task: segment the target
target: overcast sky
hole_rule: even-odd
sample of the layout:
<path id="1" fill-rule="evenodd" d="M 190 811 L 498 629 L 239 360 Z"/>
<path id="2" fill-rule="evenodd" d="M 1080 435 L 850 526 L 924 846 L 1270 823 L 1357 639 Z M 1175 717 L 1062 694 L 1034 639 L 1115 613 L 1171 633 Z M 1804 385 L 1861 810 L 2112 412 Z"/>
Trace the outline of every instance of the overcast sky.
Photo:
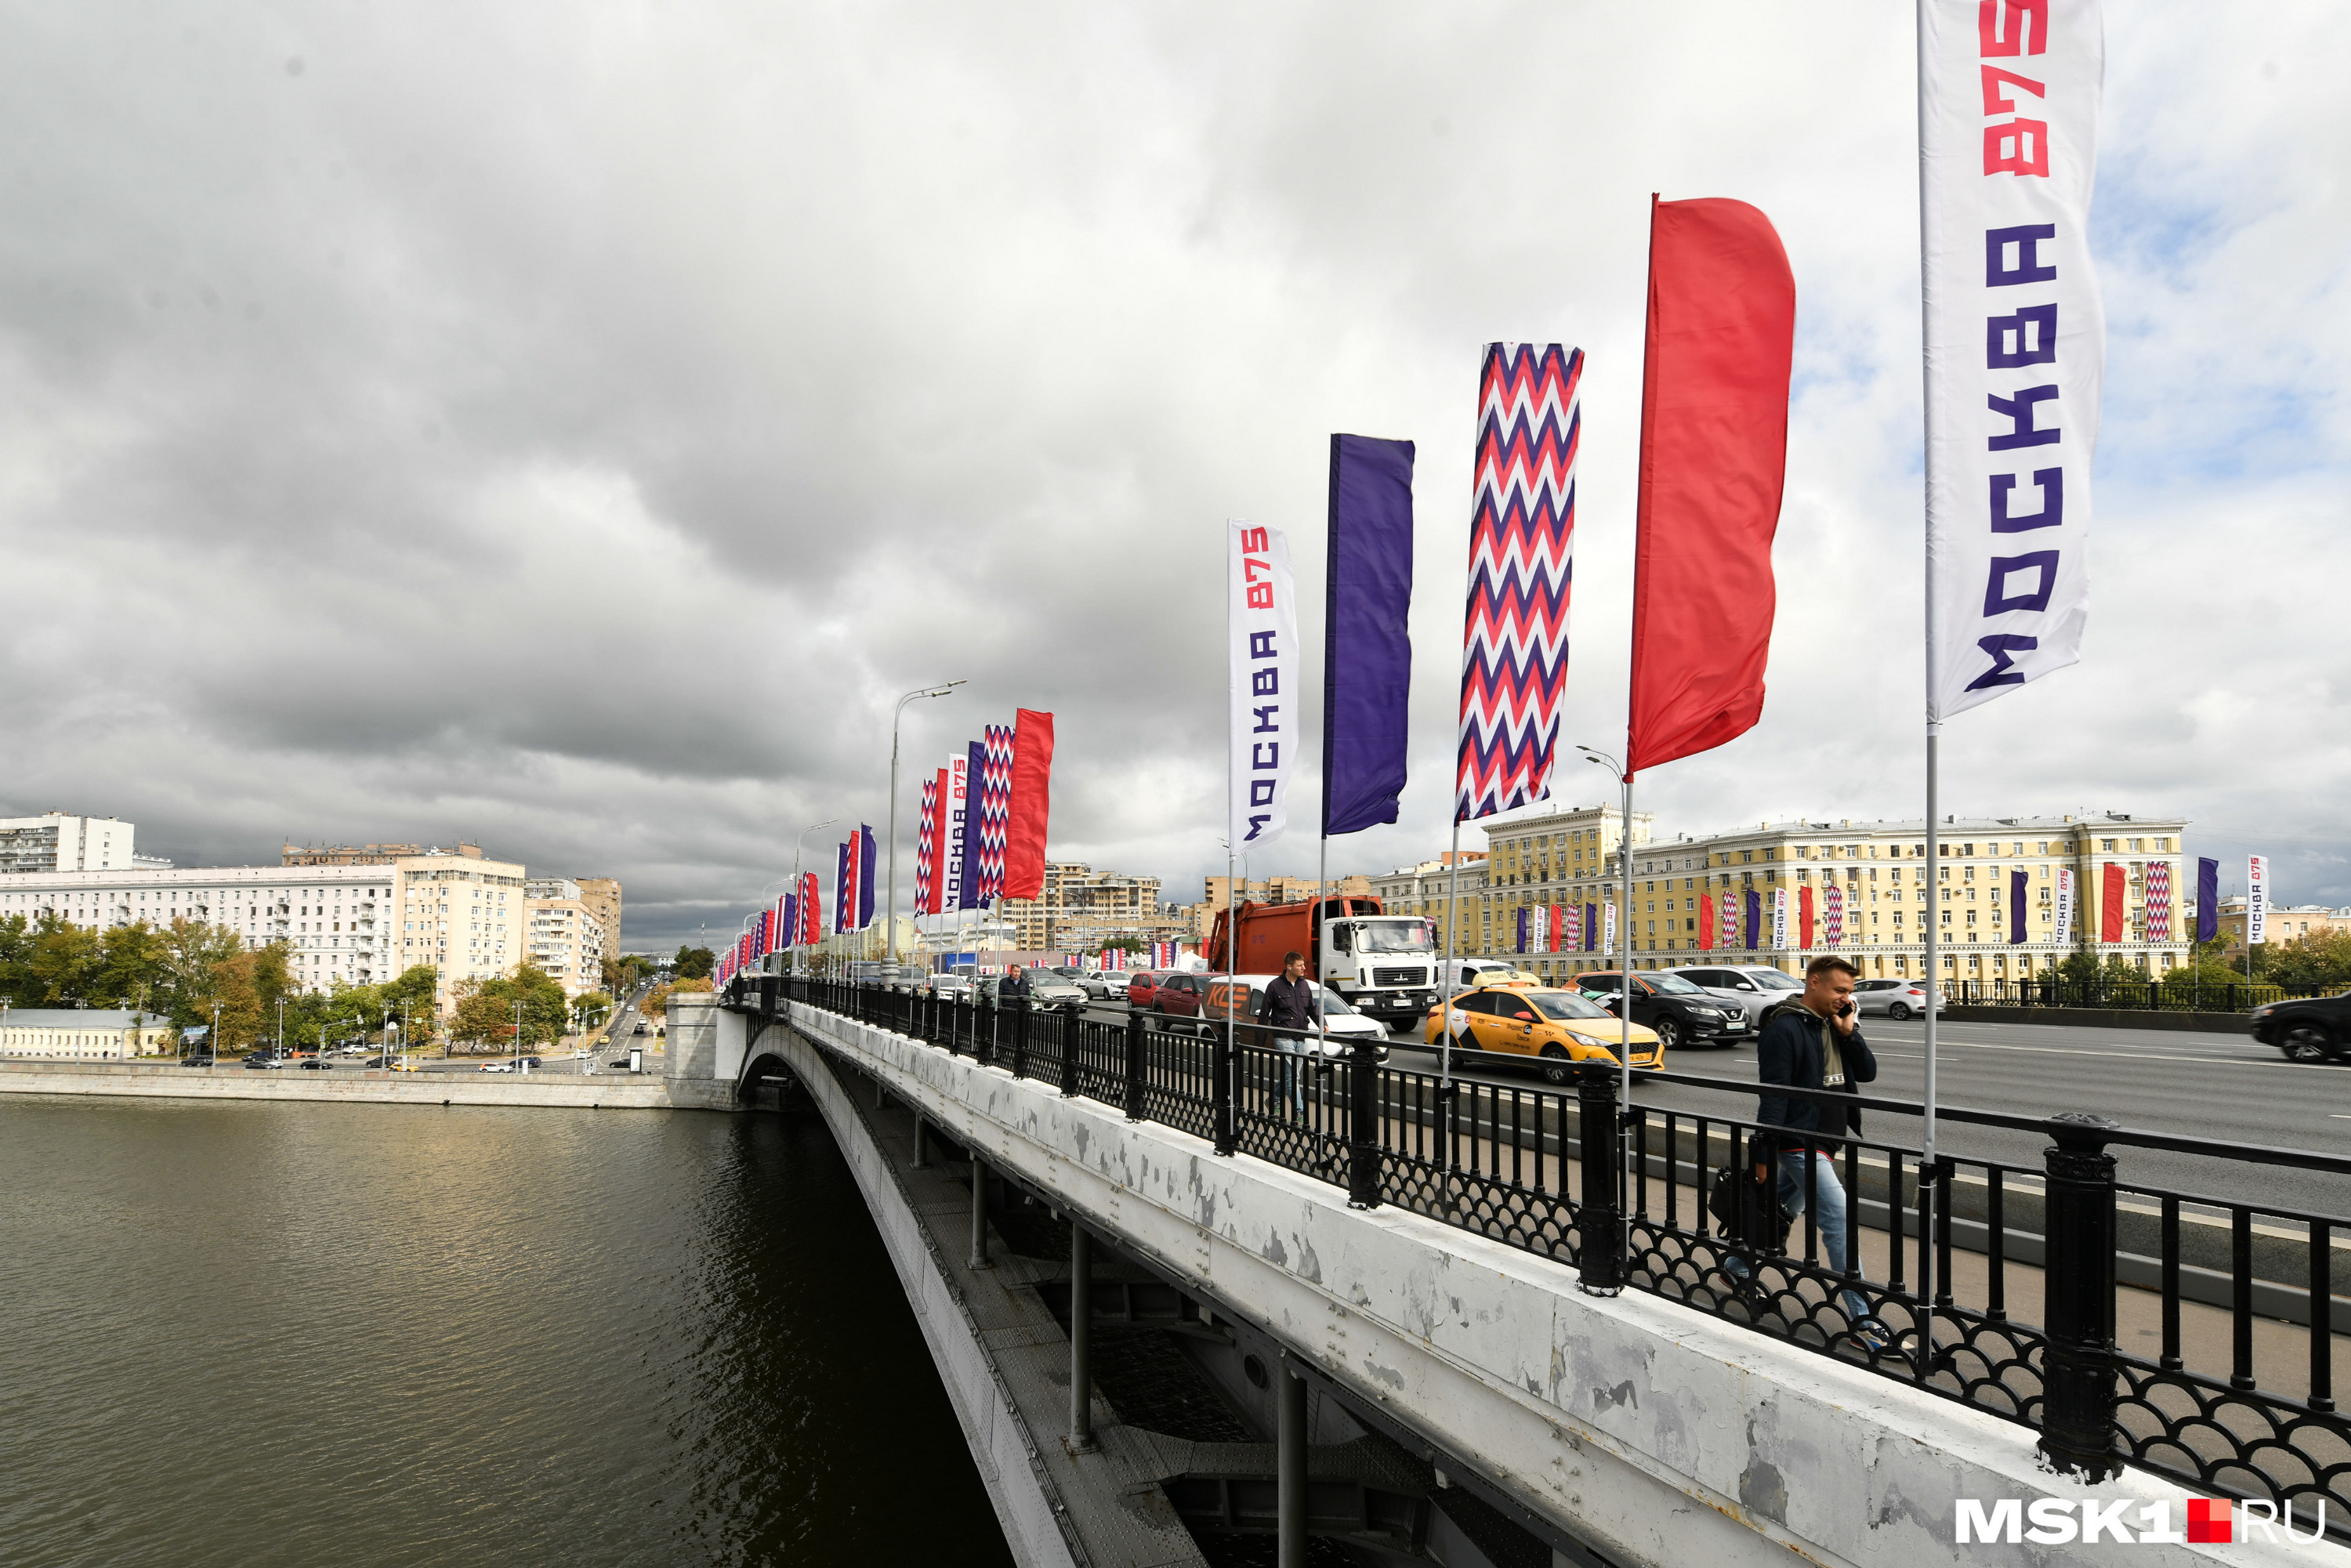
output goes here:
<path id="1" fill-rule="evenodd" d="M 1319 643 L 1327 434 L 1341 430 L 1418 443 L 1414 763 L 1401 822 L 1333 844 L 1332 870 L 1383 870 L 1442 848 L 1449 798 L 1479 347 L 1494 339 L 1569 341 L 1588 352 L 1567 743 L 1621 744 L 1648 194 L 1744 198 L 1779 226 L 1799 283 L 1796 376 L 1768 704 L 1748 737 L 1644 778 L 1641 802 L 1670 834 L 1789 817 L 1917 817 L 1922 809 L 1920 442 L 1913 35 L 1903 5 L 925 5 L 86 4 L 0 7 L 0 520 L 7 565 L 0 810 L 115 813 L 181 863 L 269 863 L 280 841 L 475 840 L 535 871 L 621 877 L 632 948 L 727 931 L 820 818 L 885 823 L 889 710 L 898 692 L 950 677 L 970 685 L 907 713 L 901 862 L 910 862 L 916 771 L 1023 705 L 1059 716 L 1051 853 L 1196 889 L 1221 863 L 1223 519 L 1238 516 L 1290 531 L 1303 632 Z M 2115 3 L 2094 232 L 2110 329 L 2085 662 L 1949 726 L 1943 801 L 1959 814 L 2185 813 L 2193 853 L 2274 853 L 2280 898 L 2351 904 L 2346 489 L 2351 14 L 2337 5 Z M 1311 873 L 1315 843 L 1298 831 L 1250 869 Z M 1561 767 L 1571 800 L 1601 795 L 1600 769 Z M 1291 812 L 1315 819 L 1311 755 Z"/>

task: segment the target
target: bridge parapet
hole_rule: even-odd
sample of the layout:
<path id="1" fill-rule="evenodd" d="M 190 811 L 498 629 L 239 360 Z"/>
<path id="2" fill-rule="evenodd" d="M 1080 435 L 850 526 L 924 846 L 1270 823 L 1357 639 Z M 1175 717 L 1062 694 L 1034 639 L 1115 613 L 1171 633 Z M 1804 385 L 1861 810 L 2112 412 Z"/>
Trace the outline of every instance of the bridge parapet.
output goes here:
<path id="1" fill-rule="evenodd" d="M 1789 1552 L 1823 1563 L 2064 1562 L 2080 1547 L 1955 1545 L 1959 1499 L 2124 1502 L 2126 1520 L 2157 1504 L 2182 1521 L 2190 1492 L 2136 1469 L 2087 1486 L 2041 1467 L 2030 1431 L 1985 1413 L 1638 1292 L 1600 1298 L 1580 1291 L 1574 1269 L 1393 1207 L 1350 1210 L 1343 1189 L 1255 1158 L 1217 1156 L 1210 1141 L 1163 1124 L 1128 1120 L 1119 1109 L 810 1005 L 785 1003 L 793 1028 L 874 1078 L 1005 1173 L 1105 1234 L 1227 1316 L 1279 1342 L 1353 1406 L 1413 1438 L 1447 1472 L 1473 1481 L 1555 1536 L 1625 1563 L 1784 1563 Z M 2183 1542 L 2147 1543 L 2140 1561 L 2229 1561 L 2229 1548 Z"/>

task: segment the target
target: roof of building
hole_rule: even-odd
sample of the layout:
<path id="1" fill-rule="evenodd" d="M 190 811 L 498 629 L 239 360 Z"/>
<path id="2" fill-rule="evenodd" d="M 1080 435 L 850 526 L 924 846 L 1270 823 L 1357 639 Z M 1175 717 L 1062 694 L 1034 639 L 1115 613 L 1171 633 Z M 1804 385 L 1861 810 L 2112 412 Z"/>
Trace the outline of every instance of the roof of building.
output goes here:
<path id="1" fill-rule="evenodd" d="M 2072 817 L 1948 818 L 1938 831 L 1944 838 L 1969 833 L 1994 834 L 2008 831 L 2101 831 L 2178 825 L 2190 820 L 2183 815 L 2153 815 L 2142 812 L 2083 814 Z M 1679 841 L 1700 842 L 1707 840 L 1760 835 L 1809 835 L 1850 832 L 1923 834 L 1927 829 L 1924 818 L 1867 821 L 1809 821 L 1800 820 L 1761 823 L 1754 829 L 1738 828 L 1695 835 Z M 1663 852 L 1668 845 L 1654 841 L 1647 848 Z"/>
<path id="2" fill-rule="evenodd" d="M 38 1028 L 119 1031 L 130 1029 L 134 1014 L 129 1009 L 9 1009 L 5 1014 L 5 1027 Z M 169 1023 L 166 1015 L 149 1010 L 136 1015 L 144 1027 L 162 1028 Z"/>

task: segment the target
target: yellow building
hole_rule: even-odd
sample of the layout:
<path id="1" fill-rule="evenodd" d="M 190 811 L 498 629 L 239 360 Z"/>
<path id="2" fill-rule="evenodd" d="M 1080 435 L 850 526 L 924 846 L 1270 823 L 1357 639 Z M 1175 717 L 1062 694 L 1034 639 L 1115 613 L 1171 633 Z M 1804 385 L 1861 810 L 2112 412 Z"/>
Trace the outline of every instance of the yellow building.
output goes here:
<path id="1" fill-rule="evenodd" d="M 102 1009 L 9 1009 L 0 1017 L 0 1059 L 120 1060 L 172 1051 L 175 1036 L 168 1019 L 152 1012 Z"/>

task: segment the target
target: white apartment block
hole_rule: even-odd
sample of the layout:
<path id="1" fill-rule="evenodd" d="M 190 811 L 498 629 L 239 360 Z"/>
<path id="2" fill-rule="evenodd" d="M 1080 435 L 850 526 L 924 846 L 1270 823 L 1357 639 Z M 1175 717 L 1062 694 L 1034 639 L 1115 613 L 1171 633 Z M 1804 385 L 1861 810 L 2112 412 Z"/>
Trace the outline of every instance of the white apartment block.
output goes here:
<path id="1" fill-rule="evenodd" d="M 568 879 L 531 879 L 526 885 L 526 958 L 562 986 L 568 998 L 600 989 L 602 966 L 606 956 L 606 926 L 577 882 Z"/>
<path id="2" fill-rule="evenodd" d="M 51 812 L 31 817 L 0 818 L 0 875 L 21 873 L 132 869 L 134 824 L 111 818 Z"/>
<path id="3" fill-rule="evenodd" d="M 434 964 L 440 969 L 439 1000 L 444 1010 L 454 1005 L 450 987 L 458 980 L 509 974 L 524 954 L 523 866 L 438 852 L 401 856 L 390 863 L 26 873 L 0 877 L 0 916 L 50 915 L 96 931 L 141 922 L 165 928 L 176 918 L 228 925 L 254 949 L 282 940 L 291 949 L 296 977 L 306 989 L 326 990 L 338 984 L 381 984 L 415 964 Z"/>
<path id="4" fill-rule="evenodd" d="M 1925 974 L 1924 930 L 1935 926 L 1943 980 L 2015 980 L 2048 972 L 2073 952 L 2117 953 L 2130 965 L 2157 976 L 2187 961 L 2193 882 L 2186 881 L 2182 819 L 2106 815 L 1946 820 L 1939 831 L 1939 864 L 1928 864 L 1923 821 L 1763 823 L 1754 830 L 1657 841 L 1636 814 L 1633 837 L 1631 908 L 1623 916 L 1635 967 L 1656 968 L 1698 963 L 1702 950 L 1723 961 L 1770 964 L 1794 971 L 1824 951 L 1843 953 L 1873 977 L 1917 977 Z M 1517 907 L 1546 904 L 1604 906 L 1625 897 L 1614 838 L 1590 819 L 1622 817 L 1599 806 L 1558 813 L 1572 823 L 1563 837 L 1548 816 L 1492 825 L 1492 890 L 1479 927 L 1494 954 L 1515 953 Z M 1825 941 L 1824 900 L 1817 900 L 1813 942 L 1804 946 L 1795 909 L 1802 889 L 1842 888 L 1844 938 L 1832 949 Z M 2123 940 L 2109 944 L 2097 938 L 2105 865 L 2122 867 L 2125 890 Z M 1730 893 L 1737 918 L 1701 950 L 1699 905 Z M 1538 973 L 1568 974 L 1601 960 L 1596 943 L 1588 952 L 1527 955 Z M 1771 894 L 1790 893 L 1789 946 L 1769 946 Z M 2057 871 L 2075 873 L 2074 918 L 2065 930 L 2055 925 Z M 2012 876 L 2026 877 L 2025 940 L 2010 941 Z M 2168 870 L 2169 910 L 2149 909 L 2147 871 L 2158 864 Z M 1744 908 L 1747 893 L 1758 893 L 1765 911 L 1756 948 L 1746 947 Z"/>

